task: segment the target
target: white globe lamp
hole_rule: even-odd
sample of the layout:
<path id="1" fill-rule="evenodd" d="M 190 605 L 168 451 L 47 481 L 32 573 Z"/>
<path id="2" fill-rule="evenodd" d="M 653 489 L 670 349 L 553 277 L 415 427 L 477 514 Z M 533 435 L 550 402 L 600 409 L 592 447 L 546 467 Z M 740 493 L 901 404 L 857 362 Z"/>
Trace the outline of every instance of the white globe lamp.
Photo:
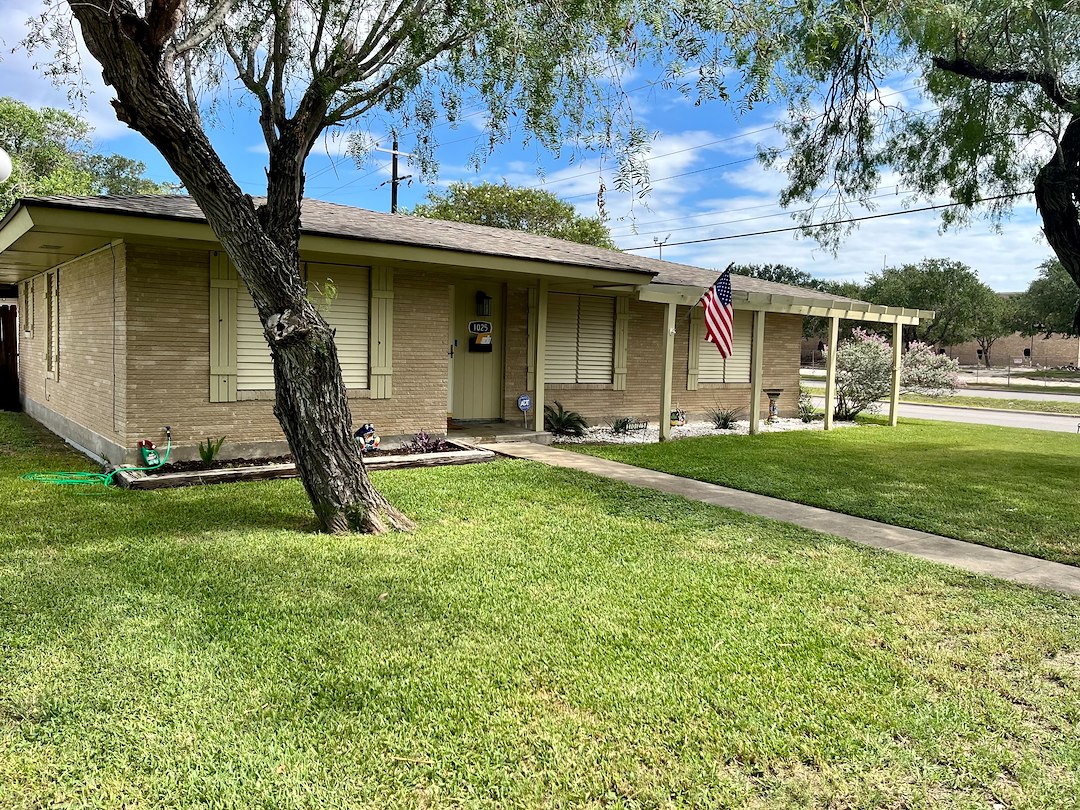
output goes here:
<path id="1" fill-rule="evenodd" d="M 0 184 L 1 184 L 7 181 L 11 175 L 12 171 L 12 162 L 10 157 L 6 151 L 2 148 L 0 148 Z"/>

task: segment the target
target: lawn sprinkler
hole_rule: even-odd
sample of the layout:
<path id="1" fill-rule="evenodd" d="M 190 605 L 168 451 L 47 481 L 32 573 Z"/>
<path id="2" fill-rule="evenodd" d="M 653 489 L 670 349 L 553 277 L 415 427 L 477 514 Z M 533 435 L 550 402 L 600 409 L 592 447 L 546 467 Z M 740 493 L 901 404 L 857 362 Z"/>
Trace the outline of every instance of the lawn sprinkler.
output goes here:
<path id="1" fill-rule="evenodd" d="M 380 438 L 376 433 L 373 423 L 365 423 L 355 432 L 355 439 L 362 455 L 378 449 L 380 442 Z"/>

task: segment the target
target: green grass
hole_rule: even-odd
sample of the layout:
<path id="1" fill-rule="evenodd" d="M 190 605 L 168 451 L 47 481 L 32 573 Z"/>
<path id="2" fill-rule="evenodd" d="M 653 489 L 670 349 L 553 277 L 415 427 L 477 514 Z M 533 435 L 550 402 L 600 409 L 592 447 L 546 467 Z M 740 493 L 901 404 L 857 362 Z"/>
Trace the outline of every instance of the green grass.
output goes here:
<path id="1" fill-rule="evenodd" d="M 1080 396 L 1080 387 L 1065 385 L 1042 385 L 1019 383 L 1001 384 L 995 383 L 991 384 L 976 382 L 967 382 L 965 388 L 983 388 L 1023 393 L 1053 393 Z"/>
<path id="2" fill-rule="evenodd" d="M 1030 379 L 1039 379 L 1060 380 L 1075 381 L 1080 382 L 1080 372 L 1057 369 L 1045 369 L 1041 370 L 1019 371 L 1012 372 L 1012 376 L 1024 377 Z"/>
<path id="3" fill-rule="evenodd" d="M 965 396 L 961 395 L 940 397 L 932 397 L 914 394 L 904 394 L 900 401 L 919 404 L 947 405 L 968 408 L 982 408 L 1073 415 L 1080 415 L 1080 398 L 1070 401 L 1029 400 L 1020 398 L 1001 399 L 975 396 Z"/>
<path id="4" fill-rule="evenodd" d="M 0 807 L 865 807 L 1023 808 L 1072 807 L 1080 790 L 1080 601 L 862 548 L 799 529 L 527 462 L 382 473 L 376 483 L 420 524 L 415 535 L 335 538 L 314 535 L 302 488 L 295 482 L 269 482 L 141 493 L 46 488 L 17 478 L 28 470 L 73 468 L 78 461 L 22 418 L 0 415 L 0 752 Z"/>
<path id="5" fill-rule="evenodd" d="M 873 424 L 827 432 L 795 432 L 682 440 L 665 445 L 573 446 L 575 450 L 650 468 L 938 534 L 1072 564 L 1080 564 L 1080 503 L 1076 495 L 1080 474 L 1080 436 L 1062 433 L 903 419 L 896 429 Z"/>

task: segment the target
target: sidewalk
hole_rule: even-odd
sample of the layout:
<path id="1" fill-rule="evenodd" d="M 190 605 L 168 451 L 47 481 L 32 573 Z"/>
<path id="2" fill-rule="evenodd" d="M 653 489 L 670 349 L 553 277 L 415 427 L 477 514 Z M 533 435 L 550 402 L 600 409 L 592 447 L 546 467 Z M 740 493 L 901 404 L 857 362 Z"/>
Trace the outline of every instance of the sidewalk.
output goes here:
<path id="1" fill-rule="evenodd" d="M 908 554 L 973 572 L 1080 597 L 1080 568 L 843 514 L 616 462 L 543 445 L 516 443 L 488 443 L 481 446 L 499 454 L 587 472 L 603 477 L 754 515 L 786 522 L 876 548 Z"/>

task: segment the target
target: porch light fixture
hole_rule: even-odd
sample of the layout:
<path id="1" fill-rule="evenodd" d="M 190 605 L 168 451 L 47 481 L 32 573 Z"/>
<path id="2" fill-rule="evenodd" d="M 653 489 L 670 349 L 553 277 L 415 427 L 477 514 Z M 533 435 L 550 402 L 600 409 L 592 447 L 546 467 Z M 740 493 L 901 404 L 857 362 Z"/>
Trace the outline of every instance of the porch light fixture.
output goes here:
<path id="1" fill-rule="evenodd" d="M 491 307 L 492 297 L 481 291 L 477 291 L 476 296 L 476 310 L 475 314 L 478 316 L 491 316 Z"/>

